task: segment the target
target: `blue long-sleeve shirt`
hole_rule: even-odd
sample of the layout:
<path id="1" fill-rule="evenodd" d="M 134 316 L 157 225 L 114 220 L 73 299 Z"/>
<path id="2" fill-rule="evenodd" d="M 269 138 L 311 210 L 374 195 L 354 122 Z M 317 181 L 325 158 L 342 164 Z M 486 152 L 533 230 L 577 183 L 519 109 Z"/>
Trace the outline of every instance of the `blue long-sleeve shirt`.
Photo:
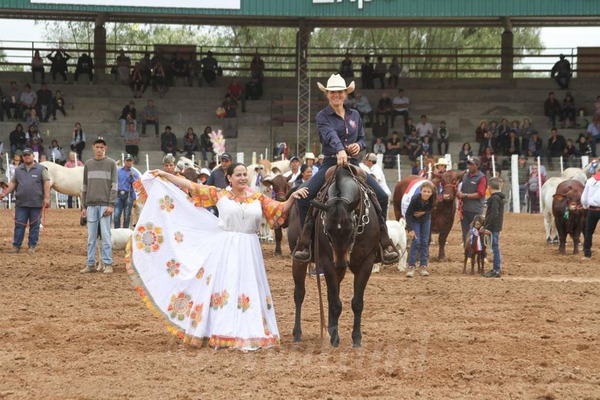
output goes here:
<path id="1" fill-rule="evenodd" d="M 117 175 L 118 177 L 118 192 L 124 191 L 130 193 L 132 199 L 135 200 L 136 198 L 135 190 L 133 190 L 132 185 L 136 180 L 140 178 L 139 173 L 133 169 L 126 169 L 126 167 L 121 167 L 118 171 Z"/>
<path id="2" fill-rule="evenodd" d="M 420 192 L 413 195 L 413 196 L 405 214 L 406 222 L 407 227 L 408 231 L 412 231 L 415 224 L 419 223 L 423 223 L 431 218 L 432 204 L 428 201 L 422 201 Z M 425 214 L 420 217 L 414 217 L 414 212 L 425 211 Z"/>
<path id="3" fill-rule="evenodd" d="M 355 143 L 359 144 L 361 150 L 365 149 L 366 143 L 363 123 L 358 111 L 344 106 L 345 112 L 345 117 L 343 120 L 329 105 L 317 114 L 316 119 L 320 140 L 323 145 L 323 153 L 326 157 L 335 156 L 340 150 L 346 150 L 348 146 Z"/>

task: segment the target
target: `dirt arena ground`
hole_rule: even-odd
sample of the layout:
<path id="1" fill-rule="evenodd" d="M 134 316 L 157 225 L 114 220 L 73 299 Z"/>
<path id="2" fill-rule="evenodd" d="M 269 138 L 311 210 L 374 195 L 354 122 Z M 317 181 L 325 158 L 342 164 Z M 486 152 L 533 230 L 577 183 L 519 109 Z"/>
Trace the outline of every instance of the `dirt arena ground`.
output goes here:
<path id="1" fill-rule="evenodd" d="M 351 348 L 351 274 L 342 285 L 344 309 L 340 323 L 341 346 L 332 349 L 327 338 L 321 341 L 315 278 L 309 278 L 303 318 L 304 341 L 294 345 L 291 335 L 294 317 L 293 288 L 290 257 L 273 258 L 273 244 L 263 246 L 282 339 L 280 348 L 247 353 L 237 351 L 187 348 L 179 344 L 146 308 L 134 291 L 122 263 L 123 255 L 115 255 L 116 272 L 111 277 L 102 274 L 82 275 L 77 272 L 84 265 L 86 235 L 75 210 L 49 210 L 37 254 L 8 255 L 12 240 L 11 214 L 4 209 L 0 214 L 1 250 L 0 288 L 0 399 L 439 399 L 600 399 L 600 237 L 596 237 L 594 262 L 582 262 L 580 256 L 558 256 L 555 247 L 545 245 L 541 215 L 507 215 L 501 240 L 505 270 L 501 280 L 461 274 L 462 262 L 458 223 L 450 236 L 448 251 L 452 261 L 431 264 L 431 276 L 409 279 L 391 267 L 373 275 L 366 290 L 362 349 Z"/>

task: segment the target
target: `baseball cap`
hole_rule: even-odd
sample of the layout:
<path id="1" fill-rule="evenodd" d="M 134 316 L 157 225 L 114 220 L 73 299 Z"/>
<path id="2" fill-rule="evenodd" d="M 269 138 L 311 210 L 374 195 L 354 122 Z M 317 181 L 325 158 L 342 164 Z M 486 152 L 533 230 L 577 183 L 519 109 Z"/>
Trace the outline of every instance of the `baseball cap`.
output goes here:
<path id="1" fill-rule="evenodd" d="M 294 156 L 290 158 L 290 163 L 294 161 L 299 161 L 299 158 L 296 156 Z"/>
<path id="2" fill-rule="evenodd" d="M 368 155 L 367 153 L 366 159 L 372 162 L 376 162 L 377 160 L 377 155 L 373 153 L 369 153 Z"/>
<path id="3" fill-rule="evenodd" d="M 130 161 L 131 159 L 131 161 L 135 158 L 130 154 L 126 154 L 125 156 L 125 160 L 128 161 Z"/>
<path id="4" fill-rule="evenodd" d="M 232 157 L 230 153 L 229 153 L 226 152 L 222 154 L 220 158 L 221 160 L 225 160 L 232 161 Z"/>
<path id="5" fill-rule="evenodd" d="M 522 153 L 519 157 L 519 159 L 525 159 L 526 161 L 527 158 L 528 157 L 523 154 Z"/>
<path id="6" fill-rule="evenodd" d="M 106 146 L 106 142 L 103 137 L 98 137 L 94 142 L 93 144 L 98 144 L 100 143 L 104 145 L 105 146 Z"/>
<path id="7" fill-rule="evenodd" d="M 468 161 L 467 159 L 467 164 L 473 164 L 480 165 L 480 158 L 478 157 L 471 157 Z"/>
<path id="8" fill-rule="evenodd" d="M 23 150 L 23 155 L 33 155 L 33 150 L 29 148 L 27 148 Z"/>

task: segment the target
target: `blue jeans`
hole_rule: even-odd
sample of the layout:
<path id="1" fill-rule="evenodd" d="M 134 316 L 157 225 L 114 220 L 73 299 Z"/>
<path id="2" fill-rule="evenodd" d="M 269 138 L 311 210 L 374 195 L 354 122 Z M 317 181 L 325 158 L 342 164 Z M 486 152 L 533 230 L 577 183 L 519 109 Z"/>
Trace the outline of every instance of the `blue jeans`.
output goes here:
<path id="1" fill-rule="evenodd" d="M 15 223 L 13 245 L 14 247 L 21 248 L 23 241 L 27 224 L 29 223 L 29 228 L 28 247 L 33 248 L 36 246 L 39 240 L 39 232 L 42 212 L 42 208 L 34 207 L 17 207 L 15 211 Z"/>
<path id="2" fill-rule="evenodd" d="M 130 224 L 131 213 L 133 202 L 133 198 L 128 192 L 126 196 L 118 195 L 114 211 L 114 226 L 116 229 L 121 228 L 121 216 L 124 210 L 123 221 L 123 228 L 129 228 Z"/>
<path id="3" fill-rule="evenodd" d="M 101 247 L 100 258 L 105 265 L 112 265 L 112 259 L 111 229 L 112 219 L 110 216 L 103 216 L 108 206 L 88 206 L 86 210 L 87 214 L 88 239 L 87 250 L 87 258 L 86 265 L 91 266 L 95 266 L 96 242 L 97 244 L 98 229 L 101 229 Z"/>
<path id="4" fill-rule="evenodd" d="M 411 241 L 408 266 L 412 267 L 416 266 L 417 252 L 420 256 L 420 267 L 427 267 L 428 263 L 429 249 L 429 240 L 431 224 L 431 217 L 424 222 L 418 223 L 417 221 L 412 227 L 415 233 L 415 238 Z"/>
<path id="5" fill-rule="evenodd" d="M 493 253 L 493 270 L 498 273 L 502 272 L 501 271 L 501 254 L 499 244 L 499 238 L 500 232 L 491 232 L 491 242 Z"/>

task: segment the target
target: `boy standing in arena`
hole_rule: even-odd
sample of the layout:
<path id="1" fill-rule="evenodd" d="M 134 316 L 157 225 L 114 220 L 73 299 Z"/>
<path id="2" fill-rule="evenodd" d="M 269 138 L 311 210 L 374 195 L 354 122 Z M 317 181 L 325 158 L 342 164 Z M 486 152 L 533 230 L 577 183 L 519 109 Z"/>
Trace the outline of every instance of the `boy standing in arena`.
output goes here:
<path id="1" fill-rule="evenodd" d="M 493 269 L 487 272 L 483 275 L 484 277 L 497 278 L 501 277 L 501 254 L 499 244 L 499 236 L 502 229 L 503 222 L 504 196 L 501 192 L 503 182 L 498 177 L 492 177 L 488 183 L 488 189 L 492 195 L 488 198 L 484 227 L 486 230 L 491 232 L 491 242 L 493 253 Z"/>

